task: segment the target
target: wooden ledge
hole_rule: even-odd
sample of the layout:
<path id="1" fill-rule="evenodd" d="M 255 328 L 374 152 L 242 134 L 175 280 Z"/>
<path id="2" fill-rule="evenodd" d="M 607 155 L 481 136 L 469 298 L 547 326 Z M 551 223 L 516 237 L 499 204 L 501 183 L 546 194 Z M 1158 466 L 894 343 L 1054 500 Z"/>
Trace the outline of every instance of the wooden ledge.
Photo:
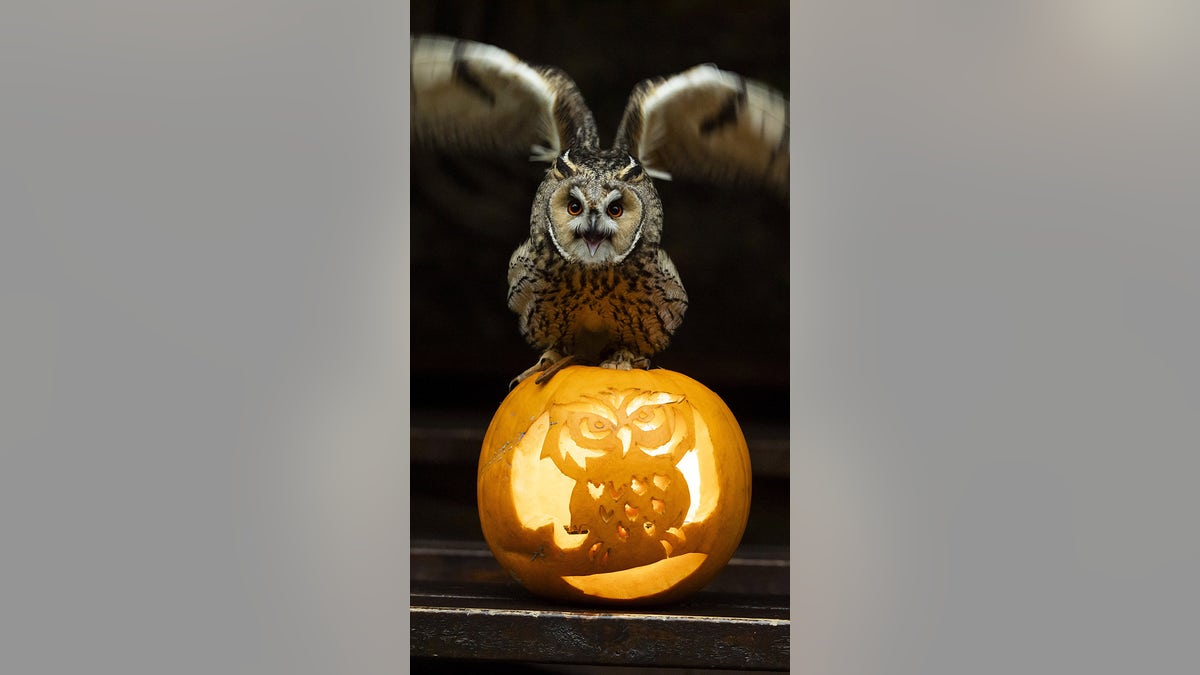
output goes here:
<path id="1" fill-rule="evenodd" d="M 707 588 L 681 603 L 662 606 L 614 609 L 555 604 L 534 597 L 510 579 L 481 542 L 414 542 L 411 594 L 411 653 L 413 657 L 480 661 L 554 663 L 596 665 L 786 671 L 788 667 L 790 622 L 788 601 L 786 551 L 776 549 L 742 550 Z"/>

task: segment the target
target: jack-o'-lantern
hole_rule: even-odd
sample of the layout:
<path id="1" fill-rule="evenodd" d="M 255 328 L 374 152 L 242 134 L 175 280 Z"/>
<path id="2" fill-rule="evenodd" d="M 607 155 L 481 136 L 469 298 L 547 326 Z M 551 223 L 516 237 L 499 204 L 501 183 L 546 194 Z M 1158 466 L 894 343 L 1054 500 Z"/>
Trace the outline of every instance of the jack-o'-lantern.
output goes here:
<path id="1" fill-rule="evenodd" d="M 478 505 L 484 537 L 499 562 L 528 590 L 545 597 L 574 601 L 634 604 L 667 602 L 680 599 L 707 584 L 730 560 L 745 530 L 751 495 L 751 470 L 747 447 L 738 423 L 722 400 L 698 381 L 665 369 L 623 371 L 574 365 L 559 372 L 544 385 L 529 377 L 513 389 L 497 410 L 484 439 L 477 480 Z"/>

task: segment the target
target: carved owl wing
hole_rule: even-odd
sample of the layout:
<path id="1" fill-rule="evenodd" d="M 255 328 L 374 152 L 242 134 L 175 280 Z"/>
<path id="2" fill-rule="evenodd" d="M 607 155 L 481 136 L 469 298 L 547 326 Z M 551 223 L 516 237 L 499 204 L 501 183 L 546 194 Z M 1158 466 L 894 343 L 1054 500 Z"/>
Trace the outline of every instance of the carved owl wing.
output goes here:
<path id="1" fill-rule="evenodd" d="M 574 142 L 594 144 L 596 136 L 594 119 L 573 81 L 558 69 L 528 65 L 503 49 L 481 43 L 434 36 L 413 37 L 411 57 L 411 126 L 416 139 L 445 148 L 466 149 L 505 154 L 530 153 L 532 160 L 551 161 Z"/>
<path id="2" fill-rule="evenodd" d="M 710 65 L 701 65 L 670 77 L 643 81 L 634 89 L 617 133 L 617 143 L 637 158 L 650 175 L 660 178 L 680 177 L 710 181 L 751 181 L 766 184 L 786 194 L 789 168 L 789 104 L 782 94 L 768 86 Z"/>

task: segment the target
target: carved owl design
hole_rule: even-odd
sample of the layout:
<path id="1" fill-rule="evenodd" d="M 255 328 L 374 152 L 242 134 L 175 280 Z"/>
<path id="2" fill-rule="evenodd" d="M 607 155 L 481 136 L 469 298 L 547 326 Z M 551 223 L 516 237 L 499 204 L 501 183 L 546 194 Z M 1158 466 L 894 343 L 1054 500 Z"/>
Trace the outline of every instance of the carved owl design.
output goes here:
<path id="1" fill-rule="evenodd" d="M 713 181 L 754 181 L 787 193 L 788 163 L 788 101 L 774 89 L 708 64 L 672 76 L 643 81 L 634 88 L 610 148 L 601 148 L 596 122 L 574 82 L 559 69 L 528 65 L 509 53 L 491 45 L 439 37 L 415 37 L 412 44 L 411 117 L 414 139 L 441 148 L 500 154 L 528 153 L 531 159 L 550 163 L 532 203 L 528 239 L 519 245 L 509 262 L 507 301 L 526 340 L 542 354 L 536 363 L 515 378 L 513 384 L 536 373 L 542 383 L 564 366 L 572 363 L 624 369 L 649 367 L 649 357 L 664 350 L 681 323 L 689 302 L 678 272 L 662 246 L 663 208 L 653 181 L 677 178 Z"/>
<path id="2" fill-rule="evenodd" d="M 628 389 L 621 392 L 614 391 L 570 403 L 550 407 L 551 430 L 543 444 L 542 456 L 551 458 L 562 473 L 577 482 L 570 498 L 571 525 L 565 527 L 570 534 L 588 534 L 584 544 L 590 559 L 599 566 L 629 567 L 649 563 L 678 553 L 687 542 L 681 528 L 692 505 L 691 489 L 678 464 L 695 447 L 694 412 L 682 395 Z M 629 476 L 623 480 L 612 480 L 612 476 Z"/>

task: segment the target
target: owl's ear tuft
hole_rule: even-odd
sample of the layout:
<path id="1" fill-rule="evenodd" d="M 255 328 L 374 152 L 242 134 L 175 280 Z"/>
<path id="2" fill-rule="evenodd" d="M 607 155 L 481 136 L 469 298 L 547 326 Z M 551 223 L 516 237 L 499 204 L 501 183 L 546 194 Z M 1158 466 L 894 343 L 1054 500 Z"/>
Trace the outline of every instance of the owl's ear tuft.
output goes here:
<path id="1" fill-rule="evenodd" d="M 556 158 L 552 167 L 552 171 L 557 179 L 561 180 L 574 175 L 578 172 L 578 166 L 571 162 L 569 156 L 570 150 L 568 150 Z"/>
<path id="2" fill-rule="evenodd" d="M 635 182 L 643 180 L 646 175 L 641 166 L 632 156 L 630 156 L 628 165 L 617 174 L 617 178 L 629 182 Z"/>

